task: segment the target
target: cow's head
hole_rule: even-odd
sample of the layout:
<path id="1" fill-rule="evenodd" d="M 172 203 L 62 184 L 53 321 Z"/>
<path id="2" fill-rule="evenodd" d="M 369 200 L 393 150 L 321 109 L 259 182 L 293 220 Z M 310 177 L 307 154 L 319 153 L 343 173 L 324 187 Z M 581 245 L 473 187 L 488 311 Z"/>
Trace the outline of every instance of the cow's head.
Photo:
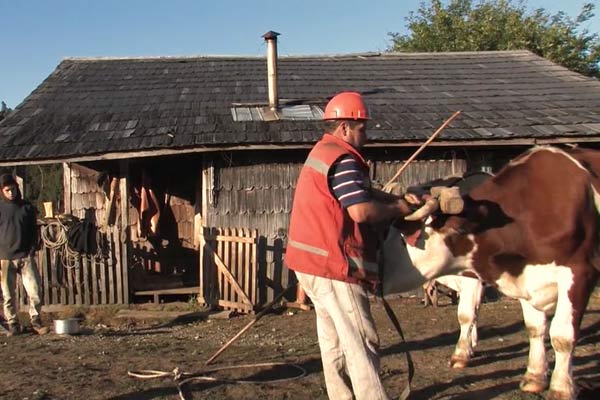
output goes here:
<path id="1" fill-rule="evenodd" d="M 484 173 L 474 173 L 448 183 L 459 187 L 462 206 L 460 212 L 446 213 L 440 209 L 439 204 L 431 195 L 433 186 L 420 186 L 408 191 L 423 198 L 424 206 L 407 218 L 396 221 L 386 239 L 384 247 L 384 281 L 386 271 L 393 271 L 392 276 L 395 281 L 390 286 L 395 287 L 390 293 L 414 289 L 426 281 L 439 276 L 473 269 L 473 257 L 477 249 L 479 236 L 491 228 L 504 226 L 512 221 L 495 202 L 481 199 L 475 200 L 469 194 L 490 179 L 491 175 Z"/>
<path id="2" fill-rule="evenodd" d="M 395 222 L 390 229 L 383 246 L 383 288 L 384 294 L 390 294 L 412 290 L 420 286 L 425 282 L 438 276 L 454 272 L 452 268 L 454 258 L 445 241 L 446 234 L 443 226 L 438 229 L 433 223 L 445 218 L 448 214 L 440 214 L 437 200 L 430 198 L 424 205 L 407 219 L 400 219 Z"/>
<path id="3" fill-rule="evenodd" d="M 475 200 L 468 195 L 463 196 L 464 210 L 458 214 L 441 213 L 439 209 L 428 215 L 418 220 L 397 220 L 386 240 L 386 244 L 384 248 L 386 263 L 391 263 L 386 268 L 392 268 L 393 259 L 399 259 L 399 253 L 402 249 L 397 246 L 399 242 L 404 241 L 410 261 L 394 268 L 402 268 L 402 273 L 397 272 L 399 276 L 403 274 L 408 278 L 406 284 L 415 287 L 419 285 L 421 281 L 429 280 L 443 275 L 452 274 L 467 270 L 474 271 L 473 259 L 482 237 L 488 230 L 501 227 L 512 221 L 495 202 L 484 200 Z"/>

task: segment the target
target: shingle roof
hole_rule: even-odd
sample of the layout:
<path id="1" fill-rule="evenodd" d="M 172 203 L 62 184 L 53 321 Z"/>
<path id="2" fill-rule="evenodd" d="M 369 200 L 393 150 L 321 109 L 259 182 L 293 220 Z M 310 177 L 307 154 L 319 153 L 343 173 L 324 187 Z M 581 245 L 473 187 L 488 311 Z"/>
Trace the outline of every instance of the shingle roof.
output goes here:
<path id="1" fill-rule="evenodd" d="M 123 152 L 131 153 L 164 149 L 190 149 L 209 146 L 276 145 L 310 144 L 322 135 L 316 121 L 295 121 L 291 120 L 236 122 L 232 115 L 232 104 L 266 104 L 268 95 L 265 57 L 210 57 L 131 58 L 119 59 L 64 59 L 47 79 L 7 118 L 0 123 L 0 159 L 5 163 L 10 161 L 63 159 Z M 457 109 L 464 113 L 444 131 L 439 144 L 481 140 L 490 144 L 509 139 L 525 138 L 550 140 L 563 137 L 600 140 L 600 82 L 577 74 L 526 51 L 503 52 L 421 53 L 416 54 L 396 53 L 323 56 L 279 57 L 279 98 L 293 100 L 293 104 L 311 104 L 322 108 L 329 97 L 340 91 L 355 90 L 363 93 L 373 116 L 368 138 L 376 142 L 421 142 Z"/>

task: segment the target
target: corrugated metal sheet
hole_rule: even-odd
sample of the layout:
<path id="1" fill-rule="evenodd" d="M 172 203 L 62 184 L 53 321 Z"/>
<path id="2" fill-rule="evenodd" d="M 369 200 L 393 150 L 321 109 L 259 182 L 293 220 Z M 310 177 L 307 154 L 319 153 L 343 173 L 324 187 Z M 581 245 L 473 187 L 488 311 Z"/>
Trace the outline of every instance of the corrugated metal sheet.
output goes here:
<path id="1" fill-rule="evenodd" d="M 318 121 L 322 119 L 323 111 L 321 107 L 313 105 L 304 104 L 300 105 L 283 105 L 275 112 L 274 112 L 263 106 L 236 106 L 231 108 L 232 117 L 235 122 L 255 122 L 275 119 L 284 120 L 295 120 L 299 121 L 303 120 L 310 121 Z"/>

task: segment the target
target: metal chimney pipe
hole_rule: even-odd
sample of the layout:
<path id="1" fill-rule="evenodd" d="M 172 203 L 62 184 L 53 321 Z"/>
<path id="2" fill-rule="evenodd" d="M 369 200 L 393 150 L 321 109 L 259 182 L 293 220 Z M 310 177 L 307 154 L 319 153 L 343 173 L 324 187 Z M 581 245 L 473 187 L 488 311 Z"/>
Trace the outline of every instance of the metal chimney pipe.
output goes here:
<path id="1" fill-rule="evenodd" d="M 277 73 L 277 37 L 279 33 L 273 31 L 269 31 L 262 36 L 267 43 L 267 62 L 268 84 L 269 107 L 273 112 L 279 108 L 278 90 Z"/>

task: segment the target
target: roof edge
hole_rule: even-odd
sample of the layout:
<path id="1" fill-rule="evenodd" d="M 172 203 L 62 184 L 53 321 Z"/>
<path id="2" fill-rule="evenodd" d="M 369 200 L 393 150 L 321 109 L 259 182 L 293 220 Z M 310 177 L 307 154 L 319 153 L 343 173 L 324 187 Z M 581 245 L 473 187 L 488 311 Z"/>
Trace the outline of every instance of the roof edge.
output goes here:
<path id="1" fill-rule="evenodd" d="M 92 154 L 84 156 L 69 156 L 36 160 L 4 161 L 0 162 L 0 167 L 23 165 L 53 164 L 67 162 L 82 162 L 108 160 L 132 159 L 173 155 L 227 151 L 285 150 L 310 149 L 315 143 L 298 143 L 285 145 L 277 144 L 246 145 L 228 146 L 211 146 L 188 148 L 147 150 L 138 152 L 119 152 Z M 475 140 L 439 141 L 430 143 L 428 147 L 454 147 L 458 146 L 469 147 L 477 147 L 530 146 L 538 145 L 600 143 L 600 136 L 591 137 L 569 136 L 571 137 L 547 138 L 530 138 L 490 140 Z M 383 141 L 379 142 L 372 142 L 366 145 L 365 149 L 374 149 L 383 147 L 390 148 L 415 148 L 423 144 L 423 141 L 410 141 L 396 142 Z"/>
<path id="2" fill-rule="evenodd" d="M 501 50 L 499 51 L 471 51 L 449 52 L 367 52 L 345 53 L 319 54 L 293 55 L 279 55 L 278 59 L 322 58 L 337 58 L 354 57 L 358 58 L 381 57 L 439 57 L 474 55 L 531 55 L 540 57 L 528 50 Z M 161 56 L 105 56 L 83 57 L 72 56 L 64 57 L 62 61 L 117 61 L 140 60 L 156 61 L 157 60 L 184 60 L 207 59 L 265 59 L 267 55 L 216 55 L 204 54 L 202 55 L 183 55 Z"/>

